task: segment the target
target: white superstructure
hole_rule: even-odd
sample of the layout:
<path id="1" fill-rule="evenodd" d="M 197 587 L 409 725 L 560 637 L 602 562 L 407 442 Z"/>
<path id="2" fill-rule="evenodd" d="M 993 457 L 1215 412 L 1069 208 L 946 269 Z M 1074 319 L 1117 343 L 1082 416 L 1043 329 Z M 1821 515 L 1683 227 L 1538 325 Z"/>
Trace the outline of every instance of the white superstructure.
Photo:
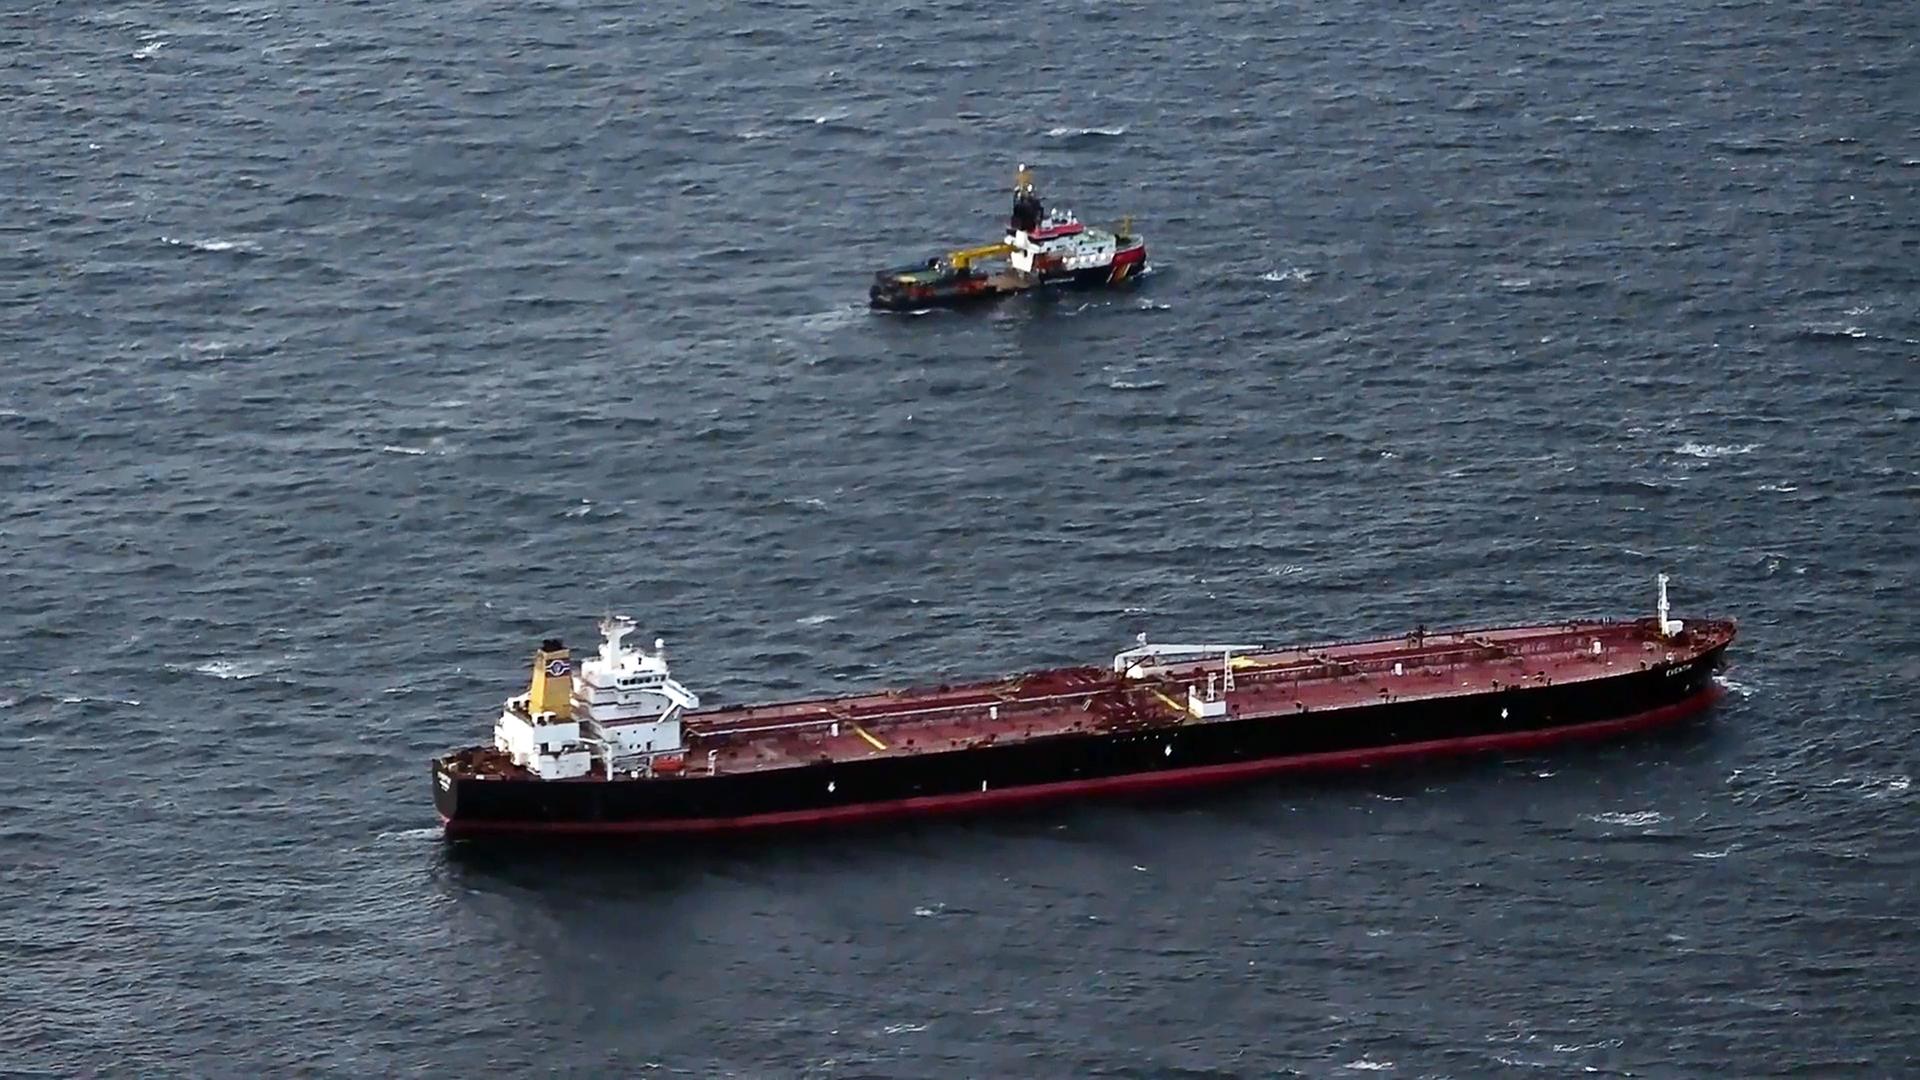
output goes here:
<path id="1" fill-rule="evenodd" d="M 1120 246 L 1117 234 L 1083 224 L 1070 209 L 1046 209 L 1035 191 L 1028 168 L 1022 164 L 1016 181 L 1014 210 L 1003 242 L 1008 249 L 1008 265 L 1015 271 L 1048 280 L 1068 277 L 1082 272 L 1112 267 Z"/>
<path id="2" fill-rule="evenodd" d="M 1008 263 L 1014 270 L 1043 276 L 1067 274 L 1111 265 L 1117 250 L 1115 234 L 1083 226 L 1070 210 L 1052 209 L 1034 230 L 1010 229 L 1005 242 L 1009 248 Z"/>
<path id="3" fill-rule="evenodd" d="M 652 654 L 624 644 L 636 625 L 627 617 L 610 617 L 601 623 L 603 639 L 596 655 L 584 661 L 575 679 L 570 657 L 559 641 L 548 641 L 537 655 L 531 691 L 508 700 L 496 725 L 494 744 L 517 764 L 543 779 L 569 779 L 597 772 L 609 779 L 621 774 L 643 776 L 680 767 L 685 749 L 681 715 L 700 706 L 699 697 L 672 677 L 664 656 L 664 641 L 656 638 Z"/>

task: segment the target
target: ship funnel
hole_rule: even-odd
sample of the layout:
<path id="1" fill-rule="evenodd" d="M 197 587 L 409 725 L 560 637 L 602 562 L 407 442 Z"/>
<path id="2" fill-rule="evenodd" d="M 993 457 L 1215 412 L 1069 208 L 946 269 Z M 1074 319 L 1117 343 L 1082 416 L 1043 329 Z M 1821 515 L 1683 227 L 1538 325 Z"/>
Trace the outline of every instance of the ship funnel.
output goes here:
<path id="1" fill-rule="evenodd" d="M 560 639 L 546 639 L 536 651 L 528 705 L 528 714 L 535 716 L 551 712 L 559 721 L 570 719 L 572 665 L 569 651 Z"/>

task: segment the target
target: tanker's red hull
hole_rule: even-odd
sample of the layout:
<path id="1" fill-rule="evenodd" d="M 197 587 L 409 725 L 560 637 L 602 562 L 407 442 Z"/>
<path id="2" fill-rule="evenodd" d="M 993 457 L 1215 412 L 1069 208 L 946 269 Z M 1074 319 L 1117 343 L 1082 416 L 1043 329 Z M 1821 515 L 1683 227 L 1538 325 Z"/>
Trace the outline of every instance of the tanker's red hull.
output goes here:
<path id="1" fill-rule="evenodd" d="M 1200 691 L 1221 665 L 1178 662 L 1127 675 L 1099 668 L 1058 669 L 987 683 L 690 713 L 686 766 L 671 776 L 539 780 L 487 747 L 456 752 L 435 761 L 436 803 L 449 836 L 714 834 L 1014 807 L 1083 796 L 1198 787 L 1281 773 L 1346 769 L 1435 757 L 1529 750 L 1561 743 L 1609 738 L 1677 722 L 1709 705 L 1718 694 L 1712 676 L 1735 632 L 1731 623 L 1703 623 L 1669 639 L 1648 620 L 1475 631 L 1256 653 L 1235 657 L 1235 684 L 1210 713 Z"/>

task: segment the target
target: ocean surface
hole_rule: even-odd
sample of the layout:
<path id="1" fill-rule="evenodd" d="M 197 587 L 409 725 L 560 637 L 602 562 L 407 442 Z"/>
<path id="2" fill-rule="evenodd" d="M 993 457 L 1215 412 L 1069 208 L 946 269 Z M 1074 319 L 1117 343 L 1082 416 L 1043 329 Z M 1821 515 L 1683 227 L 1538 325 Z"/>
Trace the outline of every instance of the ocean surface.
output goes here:
<path id="1" fill-rule="evenodd" d="M 1920 176 L 1920 5 L 1841 2 L 1148 4 L 784 3 L 18 0 L 0 8 L 0 869 L 0 1071 L 10 1076 L 1430 1077 L 1915 1076 L 1914 972 L 1920 938 Z M 1740 619 L 1722 705 L 1680 735 L 1549 755 L 767 843 L 505 858 L 451 854 L 436 833 L 427 759 L 480 740 L 546 634 L 589 647 L 601 613 L 632 613 L 709 701 L 727 702 L 1102 661 L 1137 634 L 1311 640 L 1449 625 L 1651 613 L 1655 573 L 1671 572 L 1676 613 Z M 912 317 L 864 310 L 872 269 L 996 237 L 1022 160 L 1054 203 L 1146 232 L 1157 269 L 1135 289 Z"/>

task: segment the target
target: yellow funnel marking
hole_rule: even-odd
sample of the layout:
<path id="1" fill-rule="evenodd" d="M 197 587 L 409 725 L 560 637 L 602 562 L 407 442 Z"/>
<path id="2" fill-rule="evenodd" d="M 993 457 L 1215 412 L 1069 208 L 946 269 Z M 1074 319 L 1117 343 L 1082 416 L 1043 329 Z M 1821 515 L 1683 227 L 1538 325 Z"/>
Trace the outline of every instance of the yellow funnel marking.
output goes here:
<path id="1" fill-rule="evenodd" d="M 1189 714 L 1190 710 L 1185 706 L 1175 701 L 1157 689 L 1149 691 L 1176 713 L 1184 715 Z"/>
<path id="2" fill-rule="evenodd" d="M 850 725 L 858 735 L 877 750 L 883 751 L 887 750 L 887 745 L 858 724 Z"/>

